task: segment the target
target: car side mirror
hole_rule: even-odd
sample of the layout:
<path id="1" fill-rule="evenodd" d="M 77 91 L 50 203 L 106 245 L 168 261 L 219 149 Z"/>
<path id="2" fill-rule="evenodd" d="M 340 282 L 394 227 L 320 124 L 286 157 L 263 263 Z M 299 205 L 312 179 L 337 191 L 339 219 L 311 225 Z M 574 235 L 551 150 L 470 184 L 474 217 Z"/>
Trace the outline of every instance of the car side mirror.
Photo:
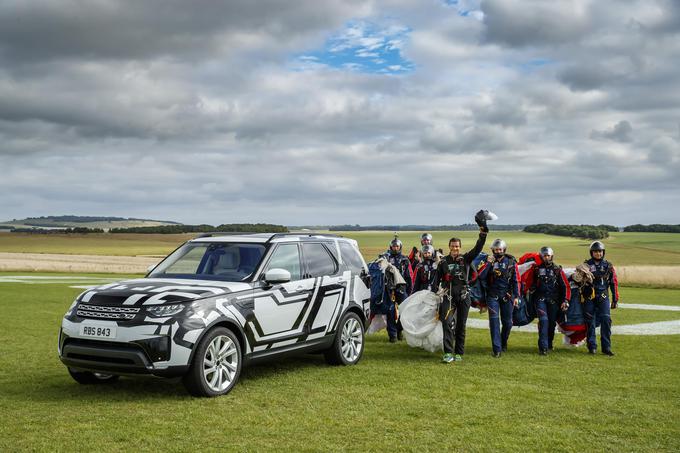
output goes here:
<path id="1" fill-rule="evenodd" d="M 284 269 L 278 268 L 274 268 L 268 270 L 265 274 L 264 279 L 266 283 L 271 284 L 275 284 L 286 283 L 291 281 L 291 273 Z"/>

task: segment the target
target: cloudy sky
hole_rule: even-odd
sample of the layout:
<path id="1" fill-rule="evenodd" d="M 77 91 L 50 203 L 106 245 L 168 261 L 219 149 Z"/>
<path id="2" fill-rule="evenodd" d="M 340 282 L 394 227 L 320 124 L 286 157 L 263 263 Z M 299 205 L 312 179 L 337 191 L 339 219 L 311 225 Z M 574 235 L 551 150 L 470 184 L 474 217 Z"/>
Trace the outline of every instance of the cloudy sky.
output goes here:
<path id="1" fill-rule="evenodd" d="M 673 0 L 324 0 L 193 0 L 3 0 L 0 9 L 0 220 L 32 216 L 69 214 L 156 218 L 192 223 L 269 222 L 286 224 L 467 223 L 481 206 L 497 213 L 501 223 L 679 223 L 680 187 L 680 2 Z"/>

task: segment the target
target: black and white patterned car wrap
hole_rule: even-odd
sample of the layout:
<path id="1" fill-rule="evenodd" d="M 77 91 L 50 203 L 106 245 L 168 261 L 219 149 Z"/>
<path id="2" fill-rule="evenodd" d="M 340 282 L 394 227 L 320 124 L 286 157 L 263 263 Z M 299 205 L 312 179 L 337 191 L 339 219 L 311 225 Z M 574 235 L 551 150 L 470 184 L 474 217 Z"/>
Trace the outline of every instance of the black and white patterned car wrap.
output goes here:
<path id="1" fill-rule="evenodd" d="M 167 376 L 183 374 L 189 365 L 195 347 L 205 333 L 215 325 L 229 326 L 241 340 L 241 348 L 246 361 L 312 345 L 329 343 L 335 335 L 340 318 L 349 310 L 357 311 L 365 319 L 368 312 L 369 290 L 360 276 L 343 265 L 341 256 L 338 251 L 339 270 L 336 275 L 310 278 L 269 286 L 257 279 L 252 282 L 229 282 L 187 279 L 143 278 L 113 283 L 90 289 L 79 295 L 62 320 L 59 345 L 60 358 L 67 366 L 77 369 L 121 374 L 148 373 Z M 167 316 L 158 316 L 153 307 L 169 307 L 180 311 Z M 116 332 L 109 338 L 93 337 L 92 332 Z M 269 254 L 275 243 L 293 241 L 298 238 L 284 238 L 271 244 Z M 337 246 L 338 239 L 325 243 L 327 247 Z"/>

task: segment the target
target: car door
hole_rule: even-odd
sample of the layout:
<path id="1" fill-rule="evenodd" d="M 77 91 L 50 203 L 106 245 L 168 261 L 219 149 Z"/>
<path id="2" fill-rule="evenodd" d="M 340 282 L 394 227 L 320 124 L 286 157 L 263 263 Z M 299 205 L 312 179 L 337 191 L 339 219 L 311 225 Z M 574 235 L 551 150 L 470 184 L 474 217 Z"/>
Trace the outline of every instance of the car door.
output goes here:
<path id="1" fill-rule="evenodd" d="M 349 275 L 345 276 L 341 271 L 337 260 L 329 247 L 335 244 L 320 242 L 303 242 L 302 247 L 304 268 L 306 277 L 314 279 L 315 288 L 311 305 L 310 314 L 305 322 L 308 333 L 307 339 L 312 339 L 320 337 L 332 332 L 333 327 L 339 317 L 346 302 L 346 292 Z"/>
<path id="2" fill-rule="evenodd" d="M 310 302 L 314 288 L 314 279 L 303 276 L 303 268 L 298 243 L 279 243 L 273 251 L 260 276 L 259 287 L 255 292 L 253 303 L 254 319 L 247 327 L 255 340 L 254 351 L 291 345 L 299 341 L 304 332 L 304 319 L 309 310 Z M 286 269 L 291 275 L 291 280 L 286 283 L 269 285 L 264 280 L 264 276 L 269 269 Z"/>

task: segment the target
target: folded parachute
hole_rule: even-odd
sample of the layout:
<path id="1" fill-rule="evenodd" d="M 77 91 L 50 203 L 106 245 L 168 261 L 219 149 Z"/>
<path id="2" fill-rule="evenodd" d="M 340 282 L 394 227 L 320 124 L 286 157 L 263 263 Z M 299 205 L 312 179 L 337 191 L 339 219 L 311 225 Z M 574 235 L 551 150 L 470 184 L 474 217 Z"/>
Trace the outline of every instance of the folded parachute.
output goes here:
<path id="1" fill-rule="evenodd" d="M 442 349 L 443 333 L 442 327 L 438 315 L 438 309 L 443 297 L 427 290 L 422 290 L 413 294 L 400 304 L 400 318 L 404 336 L 410 347 L 419 347 L 432 352 Z"/>

